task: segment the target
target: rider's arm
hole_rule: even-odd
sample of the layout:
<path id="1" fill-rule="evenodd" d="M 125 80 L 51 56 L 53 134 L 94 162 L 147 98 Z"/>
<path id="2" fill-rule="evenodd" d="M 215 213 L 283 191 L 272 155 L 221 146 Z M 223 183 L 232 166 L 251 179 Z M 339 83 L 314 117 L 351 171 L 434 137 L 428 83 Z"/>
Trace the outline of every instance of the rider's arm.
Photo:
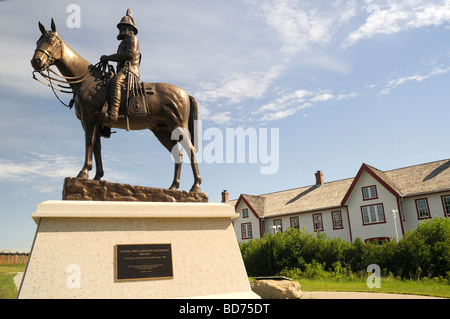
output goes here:
<path id="1" fill-rule="evenodd" d="M 117 53 L 110 55 L 105 55 L 101 57 L 101 61 L 104 62 L 108 61 L 119 62 L 129 61 L 133 59 L 134 54 L 137 50 L 138 45 L 138 41 L 136 36 L 129 36 L 123 40 L 128 42 L 127 44 L 128 50 L 124 52 Z"/>

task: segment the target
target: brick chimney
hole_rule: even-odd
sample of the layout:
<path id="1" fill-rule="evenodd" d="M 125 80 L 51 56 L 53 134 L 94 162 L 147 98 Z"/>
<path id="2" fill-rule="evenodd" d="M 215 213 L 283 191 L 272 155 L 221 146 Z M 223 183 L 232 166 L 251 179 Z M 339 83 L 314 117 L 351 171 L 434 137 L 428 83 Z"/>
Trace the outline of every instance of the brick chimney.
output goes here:
<path id="1" fill-rule="evenodd" d="M 323 174 L 320 170 L 315 173 L 316 181 L 316 185 L 322 185 L 324 182 L 323 178 Z"/>
<path id="2" fill-rule="evenodd" d="M 228 194 L 227 190 L 225 190 L 221 193 L 222 195 L 222 203 L 224 203 L 228 202 L 229 198 L 229 192 Z"/>

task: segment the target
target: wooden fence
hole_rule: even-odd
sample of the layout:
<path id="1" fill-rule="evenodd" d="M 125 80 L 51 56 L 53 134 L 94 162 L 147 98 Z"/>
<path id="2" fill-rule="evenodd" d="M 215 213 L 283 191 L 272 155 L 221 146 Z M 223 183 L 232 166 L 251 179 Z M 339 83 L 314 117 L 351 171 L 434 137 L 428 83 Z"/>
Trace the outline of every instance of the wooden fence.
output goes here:
<path id="1" fill-rule="evenodd" d="M 0 265 L 11 264 L 17 264 L 28 263 L 29 253 L 0 253 Z"/>

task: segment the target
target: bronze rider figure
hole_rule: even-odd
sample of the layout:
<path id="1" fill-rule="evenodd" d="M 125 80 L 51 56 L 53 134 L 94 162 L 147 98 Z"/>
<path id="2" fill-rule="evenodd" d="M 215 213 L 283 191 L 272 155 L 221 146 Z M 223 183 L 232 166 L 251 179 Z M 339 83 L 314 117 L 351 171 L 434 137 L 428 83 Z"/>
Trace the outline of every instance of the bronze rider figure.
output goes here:
<path id="1" fill-rule="evenodd" d="M 119 109 L 121 102 L 121 91 L 123 86 L 126 82 L 128 76 L 133 76 L 137 77 L 137 84 L 139 80 L 139 69 L 141 58 L 141 54 L 139 48 L 139 42 L 137 37 L 138 31 L 133 18 L 131 10 L 129 8 L 126 14 L 117 25 L 119 32 L 117 38 L 120 42 L 117 53 L 110 55 L 103 55 L 100 59 L 101 62 L 105 62 L 110 61 L 117 62 L 117 73 L 111 80 L 109 84 L 109 106 L 106 114 L 102 113 L 98 114 L 100 119 L 117 122 Z"/>

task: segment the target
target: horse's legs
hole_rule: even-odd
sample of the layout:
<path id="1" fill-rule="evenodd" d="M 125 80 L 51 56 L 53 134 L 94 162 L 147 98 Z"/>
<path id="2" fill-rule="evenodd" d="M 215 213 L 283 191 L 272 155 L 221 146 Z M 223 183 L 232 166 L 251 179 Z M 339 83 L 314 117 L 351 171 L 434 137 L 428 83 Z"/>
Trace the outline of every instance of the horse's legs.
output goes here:
<path id="1" fill-rule="evenodd" d="M 189 153 L 190 160 L 193 173 L 194 177 L 194 183 L 190 191 L 193 192 L 201 192 L 200 185 L 202 181 L 200 176 L 197 162 L 196 157 L 196 149 L 192 143 L 190 135 L 188 129 L 176 128 L 172 133 L 171 139 L 175 140 L 180 141 L 185 151 Z"/>
<path id="2" fill-rule="evenodd" d="M 93 148 L 95 161 L 96 169 L 96 174 L 94 178 L 94 180 L 100 180 L 104 175 L 101 153 L 101 139 L 98 127 L 97 127 L 95 135 L 95 139 Z"/>
<path id="3" fill-rule="evenodd" d="M 201 185 L 202 180 L 200 175 L 196 157 L 196 150 L 189 137 L 188 135 L 186 139 L 185 137 L 185 144 L 183 144 L 183 148 L 187 146 L 190 149 L 186 150 L 190 153 L 190 160 L 194 178 L 194 183 L 190 191 L 193 192 L 201 192 L 200 183 Z"/>
<path id="4" fill-rule="evenodd" d="M 85 160 L 84 165 L 82 169 L 77 176 L 77 178 L 88 179 L 89 177 L 89 172 L 92 168 L 92 156 L 94 145 L 94 140 L 96 133 L 96 125 L 94 125 L 93 121 L 91 121 L 87 120 L 83 125 L 85 132 Z"/>
<path id="5" fill-rule="evenodd" d="M 174 178 L 172 184 L 169 189 L 175 190 L 179 188 L 180 184 L 180 178 L 182 162 L 183 153 L 178 143 L 175 143 L 173 147 L 172 148 L 171 152 L 174 157 L 175 164 L 174 173 Z"/>
<path id="6" fill-rule="evenodd" d="M 174 158 L 175 163 L 174 176 L 172 184 L 169 189 L 175 190 L 179 188 L 181 171 L 182 161 L 183 154 L 177 140 L 171 140 L 171 132 L 166 128 L 164 129 L 153 130 L 154 134 L 163 146 L 171 153 Z"/>

